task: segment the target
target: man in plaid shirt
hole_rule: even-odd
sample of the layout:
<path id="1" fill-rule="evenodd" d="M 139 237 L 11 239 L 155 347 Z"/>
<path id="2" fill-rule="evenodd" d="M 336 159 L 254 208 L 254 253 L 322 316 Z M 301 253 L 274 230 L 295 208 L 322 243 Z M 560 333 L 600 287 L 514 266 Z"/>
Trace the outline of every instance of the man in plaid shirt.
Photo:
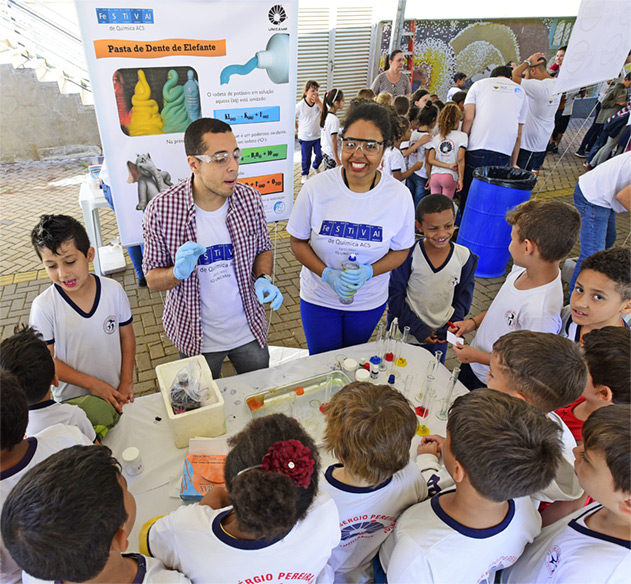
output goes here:
<path id="1" fill-rule="evenodd" d="M 252 188 L 237 182 L 238 171 L 241 154 L 230 126 L 222 121 L 202 117 L 189 125 L 184 136 L 185 150 L 192 177 L 157 195 L 148 205 L 143 220 L 144 254 L 143 267 L 149 289 L 167 292 L 163 321 L 165 331 L 178 349 L 181 357 L 203 354 L 209 364 L 214 378 L 220 377 L 223 360 L 227 354 L 239 374 L 269 366 L 265 310 L 262 303 L 270 302 L 274 311 L 282 304 L 283 296 L 271 280 L 273 256 L 260 193 Z"/>

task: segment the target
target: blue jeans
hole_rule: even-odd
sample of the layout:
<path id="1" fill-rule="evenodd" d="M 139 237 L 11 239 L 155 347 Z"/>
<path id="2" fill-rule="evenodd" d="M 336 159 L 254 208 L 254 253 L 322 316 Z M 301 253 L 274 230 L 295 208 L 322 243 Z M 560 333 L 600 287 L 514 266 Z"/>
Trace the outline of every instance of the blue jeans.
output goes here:
<path id="1" fill-rule="evenodd" d="M 138 280 L 144 279 L 144 275 L 142 267 L 143 253 L 143 246 L 140 245 L 136 246 L 129 246 L 126 248 L 137 276 Z M 114 211 L 113 201 L 110 186 L 102 182 L 101 186 L 104 197 L 110 208 Z"/>
<path id="2" fill-rule="evenodd" d="M 546 151 L 535 152 L 524 149 L 520 149 L 517 161 L 517 166 L 522 169 L 532 171 L 539 171 L 542 165 L 546 155 Z"/>
<path id="3" fill-rule="evenodd" d="M 420 176 L 414 173 L 409 176 L 406 183 L 413 196 L 415 208 L 419 205 L 418 204 L 425 195 L 430 193 L 425 189 L 428 179 Z"/>
<path id="4" fill-rule="evenodd" d="M 361 311 L 353 311 L 323 307 L 300 299 L 301 316 L 310 355 L 316 354 L 368 342 L 385 309 L 386 303 L 374 309 Z"/>
<path id="5" fill-rule="evenodd" d="M 317 169 L 320 165 L 322 161 L 321 143 L 320 139 L 310 141 L 298 140 L 301 146 L 302 164 L 302 175 L 307 176 L 310 170 L 312 151 L 315 153 L 315 160 L 312 168 Z"/>
<path id="6" fill-rule="evenodd" d="M 256 340 L 250 342 L 230 350 L 225 351 L 202 353 L 208 364 L 214 380 L 221 377 L 222 364 L 227 355 L 233 365 L 238 375 L 244 373 L 269 367 L 269 353 L 268 346 L 261 348 Z M 188 357 L 180 352 L 180 358 Z"/>
<path id="7" fill-rule="evenodd" d="M 616 238 L 616 231 L 615 210 L 592 204 L 586 200 L 577 183 L 574 193 L 574 203 L 581 216 L 580 247 L 580 253 L 571 280 L 569 289 L 570 295 L 574 289 L 575 283 L 579 273 L 582 261 L 597 251 L 608 249 L 614 245 Z"/>
<path id="8" fill-rule="evenodd" d="M 483 149 L 467 151 L 465 155 L 465 169 L 463 183 L 463 188 L 460 194 L 460 209 L 459 217 L 461 218 L 464 212 L 469 189 L 473 179 L 473 173 L 476 168 L 488 166 L 509 166 L 510 162 L 510 156 L 505 154 Z"/>

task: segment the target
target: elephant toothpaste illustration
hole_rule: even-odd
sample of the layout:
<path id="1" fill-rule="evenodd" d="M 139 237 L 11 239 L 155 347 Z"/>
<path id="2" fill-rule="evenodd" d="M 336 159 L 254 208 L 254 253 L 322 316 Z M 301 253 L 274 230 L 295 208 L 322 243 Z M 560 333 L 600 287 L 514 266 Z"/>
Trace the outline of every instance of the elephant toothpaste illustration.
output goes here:
<path id="1" fill-rule="evenodd" d="M 132 101 L 131 119 L 127 127 L 130 136 L 139 136 L 146 135 L 161 134 L 164 122 L 159 113 L 159 108 L 157 102 L 151 98 L 151 89 L 146 79 L 144 71 L 140 69 L 138 71 L 138 79 Z"/>

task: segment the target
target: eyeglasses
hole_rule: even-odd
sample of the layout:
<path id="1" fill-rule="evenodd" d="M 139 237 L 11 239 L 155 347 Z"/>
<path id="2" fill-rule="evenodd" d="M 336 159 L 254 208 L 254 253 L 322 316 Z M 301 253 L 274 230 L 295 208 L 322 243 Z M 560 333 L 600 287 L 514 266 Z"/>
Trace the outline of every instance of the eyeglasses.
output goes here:
<path id="1" fill-rule="evenodd" d="M 340 138 L 338 140 L 338 147 L 347 153 L 354 153 L 359 147 L 365 155 L 369 156 L 378 154 L 383 150 L 384 142 L 380 141 L 351 138 Z"/>
<path id="2" fill-rule="evenodd" d="M 231 153 L 225 151 L 216 153 L 211 155 L 193 155 L 193 157 L 207 163 L 211 163 L 213 162 L 219 165 L 226 165 L 231 155 L 238 164 L 242 158 L 242 151 L 238 148 Z"/>

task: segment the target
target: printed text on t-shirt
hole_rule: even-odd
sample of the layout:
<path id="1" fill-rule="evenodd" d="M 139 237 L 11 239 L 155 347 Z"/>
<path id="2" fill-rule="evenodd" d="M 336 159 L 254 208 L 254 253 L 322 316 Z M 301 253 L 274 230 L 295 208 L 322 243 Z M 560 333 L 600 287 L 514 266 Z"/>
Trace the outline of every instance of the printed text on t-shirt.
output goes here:
<path id="1" fill-rule="evenodd" d="M 320 229 L 319 234 L 324 236 L 337 237 L 362 241 L 383 242 L 383 227 L 365 224 L 359 224 L 342 221 L 335 221 L 323 220 Z"/>

